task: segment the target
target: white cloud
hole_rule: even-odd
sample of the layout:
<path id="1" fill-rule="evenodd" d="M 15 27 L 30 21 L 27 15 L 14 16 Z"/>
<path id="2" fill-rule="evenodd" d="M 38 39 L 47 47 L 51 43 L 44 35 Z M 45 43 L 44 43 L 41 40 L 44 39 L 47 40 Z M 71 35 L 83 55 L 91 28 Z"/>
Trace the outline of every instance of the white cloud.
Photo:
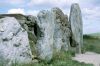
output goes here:
<path id="1" fill-rule="evenodd" d="M 6 0 L 6 3 L 13 4 L 21 4 L 25 2 L 25 0 Z"/>
<path id="2" fill-rule="evenodd" d="M 90 19 L 91 21 L 91 19 L 98 20 L 98 18 L 100 18 L 100 14 L 99 10 L 100 12 L 100 7 L 95 7 L 93 8 L 83 8 L 82 10 L 83 14 L 86 19 Z M 100 20 L 100 19 L 99 19 L 99 20 Z"/>
<path id="3" fill-rule="evenodd" d="M 86 21 L 86 19 L 84 23 L 83 21 L 83 27 L 84 25 L 83 29 L 83 33 L 86 34 L 95 33 L 100 32 L 100 22 L 95 21 L 95 20 L 90 22 L 90 20 Z"/>
<path id="4" fill-rule="evenodd" d="M 25 13 L 28 15 L 31 15 L 36 16 L 38 14 L 39 10 L 29 10 Z"/>
<path id="5" fill-rule="evenodd" d="M 70 12 L 70 10 L 69 9 L 65 9 L 63 10 L 64 14 L 65 14 L 69 16 Z"/>
<path id="6" fill-rule="evenodd" d="M 12 9 L 8 10 L 8 14 L 25 14 L 25 13 L 24 9 L 19 8 L 17 9 Z"/>
<path id="7" fill-rule="evenodd" d="M 19 8 L 15 9 L 12 9 L 8 10 L 8 14 L 20 14 L 27 15 L 31 15 L 36 16 L 38 14 L 39 10 L 27 10 Z"/>
<path id="8" fill-rule="evenodd" d="M 81 1 L 77 0 L 32 0 L 27 4 L 31 6 L 36 5 L 43 5 L 41 4 L 45 5 L 43 4 L 49 4 L 53 6 L 60 6 L 71 5 L 73 3 L 79 3 Z"/>
<path id="9" fill-rule="evenodd" d="M 94 6 L 96 7 L 88 8 L 84 8 L 82 9 L 83 17 L 83 30 L 84 34 L 94 33 L 99 32 L 100 32 L 100 21 L 99 23 L 100 19 L 100 14 L 99 10 L 100 12 L 100 7 Z"/>

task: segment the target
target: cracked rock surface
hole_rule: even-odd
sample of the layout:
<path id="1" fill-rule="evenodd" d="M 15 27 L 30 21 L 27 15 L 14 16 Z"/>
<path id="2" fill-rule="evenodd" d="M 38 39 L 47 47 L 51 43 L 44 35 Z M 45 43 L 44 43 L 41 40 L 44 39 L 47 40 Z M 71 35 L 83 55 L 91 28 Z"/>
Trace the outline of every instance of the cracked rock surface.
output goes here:
<path id="1" fill-rule="evenodd" d="M 27 63 L 31 62 L 31 56 L 32 56 L 30 47 L 29 42 L 27 31 L 24 30 L 19 23 L 14 17 L 4 17 L 6 18 L 1 18 L 0 21 L 0 51 L 2 58 L 3 58 L 8 62 L 5 64 L 9 64 L 17 62 L 20 63 Z"/>

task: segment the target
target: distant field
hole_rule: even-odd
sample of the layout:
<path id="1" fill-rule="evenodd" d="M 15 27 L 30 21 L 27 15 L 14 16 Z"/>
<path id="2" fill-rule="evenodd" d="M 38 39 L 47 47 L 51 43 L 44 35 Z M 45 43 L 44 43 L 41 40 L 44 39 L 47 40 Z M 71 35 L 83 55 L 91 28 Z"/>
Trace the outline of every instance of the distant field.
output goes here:
<path id="1" fill-rule="evenodd" d="M 95 52 L 100 53 L 100 33 L 94 33 L 96 34 L 84 35 L 84 45 L 85 51 L 91 51 Z"/>
<path id="2" fill-rule="evenodd" d="M 92 33 L 94 34 L 89 34 L 89 36 L 91 36 L 95 38 L 100 38 L 100 33 Z"/>

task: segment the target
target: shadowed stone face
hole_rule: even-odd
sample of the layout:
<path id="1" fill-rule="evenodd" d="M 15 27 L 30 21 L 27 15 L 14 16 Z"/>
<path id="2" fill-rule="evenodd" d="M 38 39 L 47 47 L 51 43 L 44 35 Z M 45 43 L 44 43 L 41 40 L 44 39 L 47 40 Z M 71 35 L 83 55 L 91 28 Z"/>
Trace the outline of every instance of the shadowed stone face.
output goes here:
<path id="1" fill-rule="evenodd" d="M 82 24 L 83 26 L 82 22 L 82 18 L 81 11 L 79 5 L 75 3 L 76 4 L 72 4 L 70 13 L 70 17 L 69 20 L 71 24 L 72 36 L 72 45 L 76 44 L 76 48 L 77 46 L 76 51 L 79 53 L 81 53 L 81 48 L 83 44 L 83 33 L 82 35 L 83 31 L 83 27 Z"/>

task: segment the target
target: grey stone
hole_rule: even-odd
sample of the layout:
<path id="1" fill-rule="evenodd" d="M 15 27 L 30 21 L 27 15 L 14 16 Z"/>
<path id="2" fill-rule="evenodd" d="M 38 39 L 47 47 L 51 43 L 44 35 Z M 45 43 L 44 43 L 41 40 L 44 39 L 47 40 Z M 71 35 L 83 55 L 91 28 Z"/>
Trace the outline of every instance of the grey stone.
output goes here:
<path id="1" fill-rule="evenodd" d="M 71 9 L 69 21 L 68 20 L 68 16 L 63 13 L 61 9 L 58 8 L 54 8 L 49 11 L 45 11 L 45 10 L 39 12 L 38 16 L 34 17 L 36 16 L 29 15 L 25 16 L 20 14 L 6 14 L 0 15 L 0 52 L 2 52 L 0 56 L 4 58 L 4 61 L 8 59 L 10 59 L 9 63 L 7 64 L 11 64 L 13 60 L 14 63 L 16 59 L 17 60 L 21 60 L 18 62 L 30 62 L 31 60 L 31 59 L 37 58 L 42 60 L 49 61 L 51 60 L 54 54 L 64 51 L 68 51 L 70 49 L 70 45 L 75 47 L 73 48 L 75 48 L 77 52 L 81 53 L 81 48 L 83 45 L 82 27 L 82 21 L 81 12 L 78 4 L 73 4 L 71 7 Z M 38 59 L 34 59 L 36 60 Z M 33 62 L 35 62 L 34 60 Z"/>
<path id="2" fill-rule="evenodd" d="M 57 8 L 53 8 L 52 10 L 54 15 L 54 21 L 55 25 L 54 32 L 54 49 L 57 53 L 58 52 L 62 49 L 66 51 L 67 51 L 70 44 L 69 38 L 70 34 L 70 29 L 68 28 L 69 26 L 69 24 L 67 16 L 65 16 L 63 12 L 62 13 L 61 9 Z"/>
<path id="3" fill-rule="evenodd" d="M 82 35 L 83 31 L 83 28 L 82 24 L 83 26 L 82 21 L 82 17 L 80 8 L 78 4 L 76 3 L 74 4 L 72 4 L 70 13 L 70 17 L 69 20 L 71 24 L 72 36 L 72 45 L 74 45 L 78 48 L 76 48 L 76 52 L 81 53 L 81 49 L 83 44 L 83 33 Z"/>
<path id="4" fill-rule="evenodd" d="M 15 63 L 15 62 L 22 63 L 30 63 L 32 60 L 31 61 L 32 57 L 31 58 L 32 55 L 29 43 L 27 31 L 24 30 L 19 23 L 14 17 L 4 17 L 6 18 L 1 18 L 0 21 L 0 31 L 1 29 L 0 34 L 0 52 L 2 52 L 3 57 L 5 60 L 9 60 L 8 64 Z"/>
<path id="5" fill-rule="evenodd" d="M 25 29 L 28 33 L 29 45 L 30 43 L 32 54 L 35 55 L 36 55 L 35 49 L 35 45 L 37 40 L 37 31 L 39 28 L 36 22 L 36 17 L 31 15 L 27 15 L 15 14 L 0 14 L 0 18 L 8 17 L 12 17 L 16 18 L 19 23 L 23 29 Z M 3 31 L 2 28 L 1 31 Z M 4 38 L 4 40 L 5 40 L 5 39 Z M 16 44 L 15 45 L 16 47 Z"/>
<path id="6" fill-rule="evenodd" d="M 37 23 L 40 29 L 40 32 L 38 32 L 38 36 L 40 37 L 38 37 L 36 46 L 37 52 L 38 57 L 42 60 L 50 61 L 52 59 L 53 51 L 53 42 L 54 28 L 54 23 L 53 18 L 54 18 L 52 14 L 52 12 L 43 10 L 44 11 L 40 11 L 38 15 Z"/>

